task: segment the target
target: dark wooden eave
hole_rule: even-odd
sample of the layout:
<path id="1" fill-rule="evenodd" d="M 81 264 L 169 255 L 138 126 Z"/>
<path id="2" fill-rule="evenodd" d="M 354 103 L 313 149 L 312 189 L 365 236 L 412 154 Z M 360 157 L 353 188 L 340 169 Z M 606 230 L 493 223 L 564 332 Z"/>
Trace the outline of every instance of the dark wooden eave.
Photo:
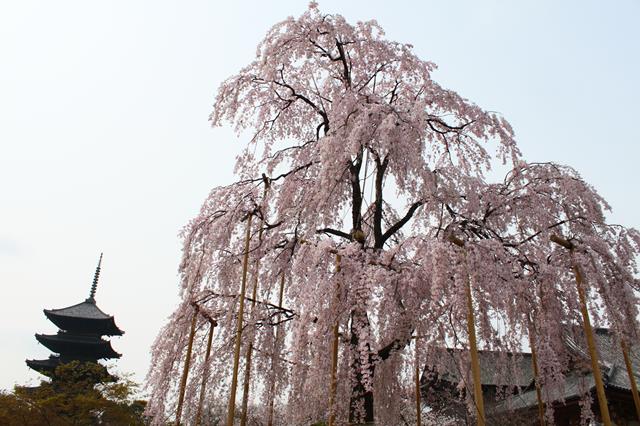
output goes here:
<path id="1" fill-rule="evenodd" d="M 122 355 L 114 351 L 109 341 L 100 338 L 92 335 L 80 335 L 61 332 L 54 335 L 50 335 L 36 334 L 36 339 L 53 352 L 57 353 L 64 357 L 68 354 L 72 354 L 76 357 L 91 360 L 119 358 Z"/>
<path id="2" fill-rule="evenodd" d="M 44 375 L 51 377 L 56 368 L 60 365 L 60 361 L 59 357 L 55 356 L 51 356 L 47 359 L 43 360 L 26 360 L 26 364 L 31 368 L 36 371 Z"/>
<path id="3" fill-rule="evenodd" d="M 87 333 L 92 333 L 98 335 L 119 336 L 125 333 L 117 327 L 113 316 L 108 315 L 98 308 L 94 300 L 90 298 L 83 302 L 64 308 L 58 309 L 44 310 L 46 317 L 58 327 L 63 330 L 72 332 Z"/>

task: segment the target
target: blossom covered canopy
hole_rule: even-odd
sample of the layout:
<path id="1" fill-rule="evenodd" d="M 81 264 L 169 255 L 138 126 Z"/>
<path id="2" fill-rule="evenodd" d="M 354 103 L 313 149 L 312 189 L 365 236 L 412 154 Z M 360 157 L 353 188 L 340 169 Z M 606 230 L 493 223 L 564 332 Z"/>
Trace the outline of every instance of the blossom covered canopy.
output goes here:
<path id="1" fill-rule="evenodd" d="M 562 332 L 556 324 L 579 321 L 579 309 L 570 267 L 575 260 L 583 267 L 598 321 L 612 325 L 623 337 L 637 336 L 636 258 L 640 238 L 636 230 L 605 224 L 606 203 L 572 168 L 551 163 L 528 164 L 522 160 L 510 126 L 499 114 L 485 111 L 452 91 L 443 88 L 430 78 L 435 65 L 416 56 L 409 45 L 388 41 L 376 21 L 349 24 L 339 15 L 323 15 L 312 2 L 306 14 L 275 24 L 258 47 L 255 60 L 220 86 L 210 120 L 215 127 L 230 124 L 252 138 L 235 165 L 239 181 L 212 190 L 198 214 L 184 229 L 183 259 L 180 265 L 182 302 L 156 340 L 148 383 L 152 392 L 148 410 L 159 423 L 172 414 L 194 304 L 217 321 L 213 354 L 205 365 L 205 344 L 196 344 L 187 395 L 186 416 L 195 416 L 203 374 L 208 378 L 207 401 L 227 401 L 244 245 L 244 231 L 249 214 L 254 218 L 249 247 L 252 308 L 245 313 L 243 343 L 252 342 L 257 354 L 251 377 L 255 417 L 265 419 L 270 401 L 274 400 L 282 424 L 304 424 L 327 417 L 331 330 L 337 323 L 341 334 L 337 415 L 341 420 L 374 420 L 391 425 L 406 417 L 410 337 L 419 334 L 421 355 L 437 357 L 442 346 L 466 346 L 465 281 L 471 281 L 482 347 L 515 352 L 530 332 L 540 350 L 542 383 L 558 387 L 566 367 Z M 512 168 L 502 183 L 487 183 L 485 173 L 497 159 Z M 577 243 L 573 256 L 549 240 L 556 233 Z M 284 310 L 277 305 L 280 283 L 284 283 Z M 465 242 L 464 250 L 451 243 L 452 239 Z M 200 317 L 199 330 L 208 324 Z"/>

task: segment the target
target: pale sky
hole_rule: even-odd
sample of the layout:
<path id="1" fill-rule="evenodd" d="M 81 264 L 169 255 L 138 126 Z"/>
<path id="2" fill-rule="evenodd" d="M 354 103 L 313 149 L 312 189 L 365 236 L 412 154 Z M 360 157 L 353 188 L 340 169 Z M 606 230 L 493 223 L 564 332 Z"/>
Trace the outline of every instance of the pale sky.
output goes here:
<path id="1" fill-rule="evenodd" d="M 56 332 L 41 312 L 43 308 L 61 308 L 86 299 L 100 251 L 104 252 L 103 271 L 97 293 L 98 306 L 114 316 L 126 335 L 113 339 L 113 347 L 123 355 L 115 367 L 142 382 L 148 368 L 150 345 L 178 300 L 179 229 L 195 214 L 211 187 L 231 183 L 234 158 L 241 143 L 228 129 L 211 129 L 207 120 L 218 84 L 253 59 L 256 46 L 271 25 L 290 15 L 299 16 L 307 6 L 307 1 L 177 1 L 7 0 L 0 3 L 0 261 L 2 349 L 0 353 L 0 389 L 37 379 L 24 363 L 25 358 L 45 359 L 50 352 L 35 341 L 34 333 Z M 321 11 L 342 14 L 350 21 L 377 19 L 390 39 L 413 44 L 418 55 L 440 65 L 433 78 L 486 109 L 501 112 L 513 125 L 521 149 L 527 161 L 554 161 L 574 166 L 612 204 L 611 221 L 640 228 L 638 192 L 640 141 L 636 127 L 640 114 L 640 2 L 636 1 L 349 1 L 321 0 Z"/>

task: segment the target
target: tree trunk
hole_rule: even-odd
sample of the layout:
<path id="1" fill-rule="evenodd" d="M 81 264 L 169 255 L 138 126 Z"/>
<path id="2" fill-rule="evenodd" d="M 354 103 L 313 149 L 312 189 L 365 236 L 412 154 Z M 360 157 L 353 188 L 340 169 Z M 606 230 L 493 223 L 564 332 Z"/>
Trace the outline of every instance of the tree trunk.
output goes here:
<path id="1" fill-rule="evenodd" d="M 371 423 L 374 421 L 374 398 L 372 390 L 367 390 L 364 381 L 362 360 L 358 353 L 358 348 L 360 340 L 357 328 L 360 322 L 364 330 L 367 330 L 370 326 L 367 314 L 361 310 L 353 310 L 351 317 L 351 340 L 350 338 L 351 351 L 353 358 L 351 367 L 354 372 L 355 381 L 352 388 L 352 392 L 350 400 L 349 419 L 350 425 L 358 422 Z M 368 367 L 370 376 L 373 377 L 375 373 L 375 368 L 372 361 L 372 356 L 371 349 L 367 344 L 367 349 L 369 361 Z"/>

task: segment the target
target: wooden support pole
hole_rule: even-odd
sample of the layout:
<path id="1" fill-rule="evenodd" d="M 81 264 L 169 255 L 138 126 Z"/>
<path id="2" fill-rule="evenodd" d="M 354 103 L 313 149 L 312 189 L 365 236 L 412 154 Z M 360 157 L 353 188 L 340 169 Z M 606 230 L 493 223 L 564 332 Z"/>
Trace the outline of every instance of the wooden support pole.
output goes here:
<path id="1" fill-rule="evenodd" d="M 247 349 L 245 367 L 245 372 L 243 386 L 243 393 L 241 417 L 241 421 L 240 426 L 246 426 L 247 422 L 249 393 L 250 389 L 251 366 L 253 349 L 253 339 L 252 337 Z M 257 296 L 257 291 L 259 274 L 260 260 L 256 258 L 253 280 L 253 284 L 251 306 L 251 312 L 254 312 Z M 260 226 L 259 233 L 259 241 L 262 242 L 262 226 Z"/>
<path id="2" fill-rule="evenodd" d="M 420 378 L 420 374 L 421 370 L 420 363 L 418 346 L 419 340 L 419 336 L 415 336 L 415 386 L 416 418 L 417 426 L 422 426 L 421 417 L 422 410 L 421 407 L 421 399 Z"/>
<path id="3" fill-rule="evenodd" d="M 545 413 L 544 403 L 542 399 L 541 388 L 539 377 L 539 373 L 537 359 L 537 355 L 535 343 L 534 333 L 535 329 L 530 317 L 527 316 L 528 323 L 528 327 L 529 341 L 531 350 L 532 358 L 532 364 L 534 375 L 534 380 L 536 391 L 536 395 L 538 406 L 538 412 L 539 422 L 540 426 L 546 426 Z"/>
<path id="4" fill-rule="evenodd" d="M 246 426 L 247 422 L 248 408 L 248 402 L 250 386 L 251 364 L 252 360 L 253 346 L 253 342 L 250 342 L 248 346 L 245 361 L 245 371 L 243 385 L 243 395 L 242 404 L 241 419 L 240 426 Z"/>
<path id="5" fill-rule="evenodd" d="M 640 398 L 638 392 L 637 384 L 634 373 L 632 364 L 630 360 L 629 355 L 628 348 L 624 340 L 621 340 L 621 346 L 624 359 L 628 375 L 630 381 L 633 399 L 636 410 L 636 415 L 640 421 Z"/>
<path id="6" fill-rule="evenodd" d="M 273 426 L 274 405 L 275 397 L 275 390 L 276 370 L 275 366 L 277 362 L 277 358 L 280 351 L 280 335 L 281 331 L 279 323 L 276 327 L 276 332 L 275 337 L 274 348 L 272 356 L 272 374 L 270 386 L 270 398 L 268 410 L 268 426 Z M 285 279 L 284 271 L 281 276 L 278 303 L 278 307 L 282 309 Z M 280 318 L 281 313 L 278 313 L 278 318 Z"/>
<path id="7" fill-rule="evenodd" d="M 239 297 L 239 308 L 238 312 L 236 336 L 234 352 L 234 360 L 232 378 L 226 425 L 233 426 L 235 414 L 235 404 L 238 375 L 239 360 L 243 327 L 244 305 L 246 293 L 246 286 L 248 266 L 249 255 L 252 214 L 249 214 L 247 220 L 245 241 L 241 289 Z"/>
<path id="8" fill-rule="evenodd" d="M 573 268 L 575 275 L 582 317 L 583 317 L 583 325 L 587 340 L 587 344 L 591 359 L 592 370 L 596 385 L 596 391 L 602 420 L 605 426 L 612 426 L 601 373 L 595 341 L 588 311 L 585 293 L 583 287 L 583 281 L 582 274 L 578 265 L 574 262 Z"/>
<path id="9" fill-rule="evenodd" d="M 214 330 L 217 324 L 214 320 L 210 319 L 210 328 L 208 336 L 207 346 L 204 363 L 204 367 L 202 377 L 202 382 L 200 392 L 198 407 L 194 423 L 195 426 L 197 426 L 200 424 L 205 394 L 208 375 L 209 373 L 209 361 L 211 349 Z"/>
<path id="10" fill-rule="evenodd" d="M 577 263 L 574 258 L 574 244 L 567 240 L 556 235 L 551 235 L 550 240 L 569 250 L 571 258 L 572 267 L 575 277 L 581 312 L 584 330 L 591 361 L 592 372 L 594 377 L 601 418 L 605 426 L 612 426 L 602 378 L 596 346 L 592 328 L 588 311 L 586 297 L 583 286 L 583 278 L 582 273 Z"/>
<path id="11" fill-rule="evenodd" d="M 472 291 L 466 247 L 464 241 L 451 234 L 448 237 L 449 241 L 462 248 L 465 266 L 466 288 L 465 288 L 467 303 L 467 325 L 470 349 L 472 374 L 474 385 L 474 400 L 477 413 L 477 422 L 478 426 L 485 426 L 485 414 L 481 380 L 481 370 L 478 353 L 476 332 L 475 325 L 475 317 L 473 307 Z"/>
<path id="12" fill-rule="evenodd" d="M 246 426 L 247 422 L 249 393 L 250 389 L 251 365 L 254 342 L 252 337 L 249 343 L 247 350 L 245 366 L 245 372 L 243 386 L 243 393 L 241 417 L 241 426 Z M 255 308 L 257 296 L 257 290 L 259 277 L 260 259 L 258 258 L 255 262 L 255 268 L 253 276 L 253 284 L 251 306 L 251 312 L 252 316 Z M 262 176 L 265 181 L 265 186 L 263 194 L 263 199 L 266 195 L 269 187 L 269 183 L 266 176 Z M 259 228 L 258 238 L 259 244 L 262 241 L 263 229 L 262 223 Z"/>
<path id="13" fill-rule="evenodd" d="M 330 392 L 329 397 L 329 413 L 328 426 L 334 426 L 336 417 L 335 402 L 337 390 L 337 369 L 338 363 L 339 341 L 339 322 L 337 317 L 333 327 L 332 360 L 331 365 Z M 335 263 L 336 265 L 336 273 L 340 273 L 341 269 L 341 255 L 337 254 Z M 339 282 L 336 289 L 335 299 L 337 304 L 339 297 L 340 287 Z"/>
<path id="14" fill-rule="evenodd" d="M 193 342 L 195 334 L 196 325 L 197 321 L 198 311 L 197 305 L 194 305 L 194 310 L 193 317 L 191 322 L 190 333 L 188 343 L 186 356 L 182 375 L 180 384 L 178 405 L 176 415 L 176 422 L 177 426 L 180 426 L 185 393 L 189 370 L 192 352 Z"/>
<path id="15" fill-rule="evenodd" d="M 485 417 L 484 404 L 481 383 L 481 372 L 477 346 L 474 312 L 470 279 L 467 272 L 466 288 L 467 306 L 467 323 L 470 348 L 472 373 L 474 384 L 474 398 L 477 411 L 477 420 L 478 426 L 485 426 Z M 466 259 L 466 251 L 465 253 L 465 261 Z"/>

